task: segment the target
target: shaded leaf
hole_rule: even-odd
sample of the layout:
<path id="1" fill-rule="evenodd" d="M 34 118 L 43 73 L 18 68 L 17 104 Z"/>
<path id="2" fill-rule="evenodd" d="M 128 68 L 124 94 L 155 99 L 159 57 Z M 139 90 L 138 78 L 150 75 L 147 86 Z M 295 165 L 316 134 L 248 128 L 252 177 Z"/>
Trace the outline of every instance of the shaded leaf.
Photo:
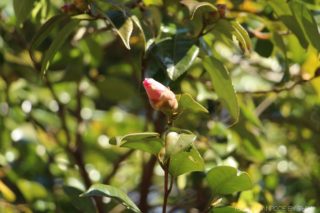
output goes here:
<path id="1" fill-rule="evenodd" d="M 135 212 L 141 212 L 134 202 L 127 196 L 124 192 L 117 188 L 109 185 L 98 184 L 94 184 L 84 193 L 81 196 L 89 197 L 94 196 L 104 196 L 116 199 L 117 200 L 127 208 Z"/>
<path id="2" fill-rule="evenodd" d="M 178 95 L 176 96 L 179 104 L 179 111 L 190 110 L 196 112 L 203 112 L 208 113 L 208 110 L 198 102 L 195 100 L 193 98 L 190 94 L 185 93 L 185 94 Z"/>
<path id="3" fill-rule="evenodd" d="M 183 174 L 195 171 L 203 171 L 204 169 L 204 161 L 203 159 L 197 150 L 194 146 L 191 146 L 185 150 L 182 151 L 172 155 L 171 154 L 169 168 L 169 172 L 172 176 L 176 177 Z"/>
<path id="4" fill-rule="evenodd" d="M 74 207 L 81 211 L 89 213 L 94 213 L 95 211 L 95 207 L 92 201 L 93 200 L 87 199 L 89 198 L 79 197 L 79 195 L 84 192 L 74 187 L 68 186 L 64 186 L 63 189 L 70 199 L 70 201 Z"/>
<path id="5" fill-rule="evenodd" d="M 224 195 L 231 194 L 236 192 L 248 190 L 252 188 L 252 183 L 247 173 L 241 172 L 239 172 L 236 168 L 228 166 L 217 166 L 209 171 L 207 174 L 207 179 L 209 186 L 215 195 Z"/>
<path id="6" fill-rule="evenodd" d="M 61 48 L 65 41 L 68 37 L 78 25 L 79 21 L 80 20 L 68 20 L 70 21 L 66 24 L 65 25 L 54 39 L 49 48 L 46 52 L 42 61 L 41 72 L 43 75 L 47 71 L 50 65 L 51 61 L 58 50 Z"/>
<path id="7" fill-rule="evenodd" d="M 13 6 L 16 18 L 17 25 L 21 24 L 22 23 L 27 19 L 30 14 L 33 7 L 35 1 L 33 0 L 13 0 Z"/>
<path id="8" fill-rule="evenodd" d="M 213 86 L 219 98 L 226 107 L 234 120 L 235 120 L 236 123 L 239 117 L 239 108 L 237 99 L 235 91 L 233 87 L 231 79 L 227 70 L 225 66 L 218 60 L 212 57 L 206 57 L 203 61 L 204 68 L 206 69 L 210 76 L 213 84 Z"/>
<path id="9" fill-rule="evenodd" d="M 30 48 L 30 52 L 32 55 L 32 51 L 38 47 L 48 36 L 53 29 L 55 27 L 61 22 L 68 19 L 68 16 L 64 15 L 56 15 L 51 18 L 44 24 L 43 24 L 39 30 L 33 38 L 31 42 Z"/>
<path id="10" fill-rule="evenodd" d="M 194 16 L 198 9 L 200 9 L 202 7 L 208 7 L 213 11 L 217 11 L 217 8 L 213 5 L 207 2 L 200 2 L 193 0 L 183 0 L 179 2 L 183 4 L 188 8 L 188 9 L 191 15 L 191 19 L 193 19 Z"/>

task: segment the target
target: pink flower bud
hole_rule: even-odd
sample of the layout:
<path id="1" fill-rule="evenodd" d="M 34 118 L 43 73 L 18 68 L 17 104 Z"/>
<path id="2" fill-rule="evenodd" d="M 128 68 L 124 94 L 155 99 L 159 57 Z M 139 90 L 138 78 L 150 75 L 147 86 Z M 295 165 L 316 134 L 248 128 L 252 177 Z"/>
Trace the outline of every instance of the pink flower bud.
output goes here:
<path id="1" fill-rule="evenodd" d="M 171 90 L 160 83 L 151 78 L 145 78 L 143 82 L 144 87 L 146 91 L 151 105 L 155 110 L 159 110 L 165 112 L 172 112 L 178 109 L 178 103 L 176 99 L 175 95 Z"/>

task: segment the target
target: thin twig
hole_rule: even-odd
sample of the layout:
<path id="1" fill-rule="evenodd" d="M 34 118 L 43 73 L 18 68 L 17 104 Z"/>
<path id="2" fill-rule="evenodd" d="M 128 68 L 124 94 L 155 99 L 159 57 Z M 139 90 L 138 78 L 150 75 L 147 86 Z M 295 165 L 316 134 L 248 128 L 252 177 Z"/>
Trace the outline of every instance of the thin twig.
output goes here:
<path id="1" fill-rule="evenodd" d="M 117 159 L 118 160 L 113 163 L 113 168 L 111 172 L 110 172 L 108 176 L 107 175 L 103 182 L 104 184 L 108 184 L 110 181 L 115 175 L 119 169 L 122 162 L 125 160 L 132 154 L 134 150 L 130 150 L 128 151 Z"/>
<path id="2" fill-rule="evenodd" d="M 236 92 L 239 94 L 245 94 L 258 95 L 262 95 L 272 93 L 279 93 L 285 91 L 289 91 L 296 87 L 296 86 L 301 85 L 305 83 L 307 83 L 313 80 L 319 76 L 315 76 L 311 78 L 306 80 L 307 79 L 301 79 L 295 82 L 289 86 L 287 86 L 279 88 L 274 88 L 270 90 L 266 90 L 252 91 L 240 91 Z"/>

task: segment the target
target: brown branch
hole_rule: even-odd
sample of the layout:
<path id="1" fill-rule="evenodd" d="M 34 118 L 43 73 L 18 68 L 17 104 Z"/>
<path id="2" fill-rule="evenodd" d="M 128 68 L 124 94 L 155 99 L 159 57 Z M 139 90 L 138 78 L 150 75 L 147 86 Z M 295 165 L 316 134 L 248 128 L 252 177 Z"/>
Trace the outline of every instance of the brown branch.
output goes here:
<path id="1" fill-rule="evenodd" d="M 153 155 L 152 155 L 149 160 L 143 167 L 143 171 L 140 183 L 140 200 L 139 207 L 142 212 L 148 212 L 149 208 L 149 205 L 147 199 L 149 193 L 149 189 L 152 184 L 153 171 L 157 161 L 157 158 Z"/>

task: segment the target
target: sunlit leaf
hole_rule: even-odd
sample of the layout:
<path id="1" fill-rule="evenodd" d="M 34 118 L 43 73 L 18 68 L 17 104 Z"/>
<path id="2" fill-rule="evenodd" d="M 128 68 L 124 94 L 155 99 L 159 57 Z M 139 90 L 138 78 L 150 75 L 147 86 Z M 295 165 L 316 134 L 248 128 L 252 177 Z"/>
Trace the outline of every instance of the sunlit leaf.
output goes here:
<path id="1" fill-rule="evenodd" d="M 191 66 L 198 55 L 199 53 L 199 49 L 197 46 L 193 45 L 188 51 L 184 57 L 173 66 L 167 68 L 167 72 L 170 79 L 174 81 L 175 80 L 179 77 L 185 72 L 186 72 L 189 67 Z"/>
<path id="2" fill-rule="evenodd" d="M 204 161 L 203 159 L 197 150 L 197 149 L 192 146 L 190 146 L 190 147 L 184 150 L 170 156 L 169 171 L 172 176 L 176 177 L 183 174 L 195 171 L 203 171 L 204 169 Z"/>
<path id="3" fill-rule="evenodd" d="M 240 44 L 241 49 L 245 52 L 250 52 L 251 50 L 251 41 L 249 37 L 248 32 L 237 22 L 233 22 L 231 23 L 234 30 L 233 33 L 236 37 Z"/>
<path id="4" fill-rule="evenodd" d="M 130 38 L 132 34 L 133 30 L 133 20 L 128 16 L 121 11 L 110 11 L 105 17 L 108 19 L 113 28 L 119 36 L 123 42 L 126 47 L 126 48 L 130 49 Z"/>
<path id="5" fill-rule="evenodd" d="M 127 194 L 124 193 L 124 192 L 117 188 L 109 185 L 98 184 L 94 184 L 84 193 L 81 195 L 86 197 L 97 196 L 103 196 L 113 198 L 120 202 L 127 208 L 135 212 L 141 213 L 139 212 L 141 212 L 134 202 L 129 198 Z"/>
<path id="6" fill-rule="evenodd" d="M 198 102 L 195 100 L 193 98 L 190 94 L 188 94 L 184 93 L 186 94 L 177 95 L 177 99 L 179 103 L 179 109 L 180 111 L 189 110 L 196 112 L 201 112 L 208 113 L 208 110 Z"/>
<path id="7" fill-rule="evenodd" d="M 318 28 L 318 26 L 312 14 L 307 8 L 304 3 L 300 2 L 301 1 L 291 0 L 293 1 L 289 1 L 289 5 L 295 18 L 303 32 L 308 41 L 319 51 L 320 51 L 320 44 L 319 40 L 320 34 Z M 298 28 L 298 26 L 295 27 Z"/>
<path id="8" fill-rule="evenodd" d="M 300 28 L 299 24 L 293 15 L 290 9 L 289 5 L 286 0 L 271 0 L 267 2 L 272 8 L 281 21 L 285 24 L 287 28 L 293 32 L 297 37 L 298 38 L 301 45 L 302 46 L 305 48 L 308 46 L 308 43 L 306 39 L 302 29 Z"/>
<path id="9" fill-rule="evenodd" d="M 239 108 L 237 99 L 235 91 L 233 87 L 231 79 L 227 70 L 225 66 L 218 60 L 213 57 L 206 57 L 203 61 L 204 68 L 206 69 L 210 76 L 213 84 L 213 86 L 219 98 L 226 107 L 231 115 L 235 122 L 238 120 L 239 116 Z"/>
<path id="10" fill-rule="evenodd" d="M 129 148 L 140 150 L 150 153 L 155 154 L 159 153 L 163 145 L 159 134 L 158 133 L 150 132 L 146 132 L 142 133 L 136 133 L 128 134 L 122 137 L 111 138 L 110 143 L 117 146 L 117 143 L 120 147 L 124 147 Z"/>
<path id="11" fill-rule="evenodd" d="M 140 31 L 140 33 L 142 37 L 145 47 L 145 51 L 147 48 L 147 43 L 144 31 L 140 22 L 138 18 L 134 15 L 130 17 L 135 25 L 137 26 Z"/>
<path id="12" fill-rule="evenodd" d="M 181 0 L 183 1 L 179 1 L 187 7 L 191 15 L 191 18 L 192 20 L 195 14 L 198 10 L 199 9 L 202 7 L 208 7 L 213 11 L 217 11 L 217 8 L 213 5 L 211 3 L 205 2 L 200 2 L 193 0 Z"/>
<path id="13" fill-rule="evenodd" d="M 237 169 L 233 167 L 227 166 L 218 166 L 208 171 L 207 175 L 207 179 L 209 186 L 214 194 L 217 195 L 221 195 L 232 194 L 236 192 L 248 190 L 252 188 L 252 183 L 247 173 L 237 171 Z"/>
<path id="14" fill-rule="evenodd" d="M 212 208 L 210 212 L 213 213 L 246 213 L 246 212 L 236 208 L 227 206 L 228 207 L 220 207 Z"/>

